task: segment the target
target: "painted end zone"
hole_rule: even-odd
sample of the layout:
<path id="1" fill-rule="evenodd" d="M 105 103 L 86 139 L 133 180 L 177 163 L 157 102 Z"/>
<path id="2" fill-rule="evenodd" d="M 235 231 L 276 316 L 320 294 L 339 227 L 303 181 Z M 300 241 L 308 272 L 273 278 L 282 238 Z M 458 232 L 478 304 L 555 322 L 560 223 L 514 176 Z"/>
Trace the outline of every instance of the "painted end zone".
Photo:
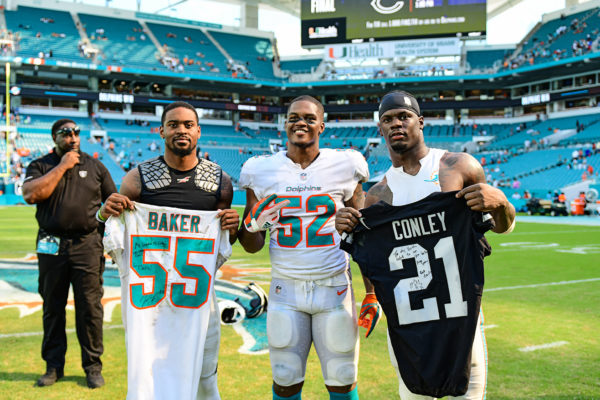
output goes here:
<path id="1" fill-rule="evenodd" d="M 38 271 L 37 260 L 0 260 L 0 310 L 8 308 L 17 308 L 20 318 L 42 311 L 42 299 L 38 292 Z M 268 350 L 266 331 L 266 312 L 255 318 L 247 318 L 232 327 L 243 338 L 243 345 L 238 349 L 239 353 L 254 355 L 265 354 Z M 218 277 L 215 281 L 215 288 L 218 300 L 238 300 L 242 305 L 252 300 L 240 284 L 249 274 L 240 271 L 251 271 L 256 274 L 264 273 L 263 269 L 241 269 L 227 265 L 222 267 L 225 273 L 218 274 L 228 276 L 231 281 L 225 281 Z M 112 268 L 107 268 L 104 273 L 104 295 L 102 301 L 104 308 L 104 322 L 111 323 L 114 308 L 121 303 L 120 298 L 121 293 L 118 269 Z M 66 310 L 74 310 L 73 292 L 71 288 L 68 299 Z M 13 334 L 17 336 L 36 334 L 41 334 L 41 332 L 24 332 Z M 234 284 L 233 279 L 237 280 Z"/>

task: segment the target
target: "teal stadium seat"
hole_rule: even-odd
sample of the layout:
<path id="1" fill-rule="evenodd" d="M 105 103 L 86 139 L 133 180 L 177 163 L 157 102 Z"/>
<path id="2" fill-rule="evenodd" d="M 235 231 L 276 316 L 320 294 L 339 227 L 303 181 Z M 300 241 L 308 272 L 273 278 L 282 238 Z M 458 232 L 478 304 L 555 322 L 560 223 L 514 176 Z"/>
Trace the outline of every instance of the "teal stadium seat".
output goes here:
<path id="1" fill-rule="evenodd" d="M 102 64 L 111 65 L 134 67 L 156 70 L 166 70 L 156 56 L 160 53 L 153 42 L 148 38 L 143 41 L 139 38 L 141 26 L 137 21 L 131 20 L 99 16 L 87 14 L 78 14 L 81 22 L 86 31 L 88 36 L 93 44 L 101 49 L 103 53 L 103 57 Z M 97 33 L 97 29 L 104 29 L 104 35 Z M 137 38 L 135 41 L 127 40 L 128 36 Z"/>
<path id="2" fill-rule="evenodd" d="M 21 38 L 18 46 L 17 55 L 23 57 L 38 57 L 39 52 L 52 50 L 53 58 L 63 61 L 73 61 L 77 62 L 90 61 L 79 54 L 78 44 L 81 39 L 72 17 L 68 12 L 20 6 L 15 11 L 5 10 L 4 12 L 8 31 L 18 32 Z M 42 23 L 41 18 L 47 18 L 54 22 Z M 59 35 L 64 33 L 64 37 L 56 37 L 52 34 Z M 40 37 L 35 37 L 39 31 Z"/>
<path id="3" fill-rule="evenodd" d="M 512 53 L 512 49 L 492 49 L 490 50 L 467 50 L 467 61 L 470 71 L 479 70 L 483 72 L 501 66 L 500 64 L 507 53 Z"/>
<path id="4" fill-rule="evenodd" d="M 565 160 L 571 156 L 572 149 L 562 148 L 564 149 L 551 149 L 535 151 L 509 157 L 507 162 L 499 164 L 489 164 L 492 153 L 486 152 L 473 154 L 479 161 L 484 156 L 488 163 L 485 167 L 494 179 L 511 179 L 518 176 L 533 172 L 556 165 L 560 159 Z M 495 166 L 500 168 L 499 172 L 494 172 Z M 501 173 L 504 173 L 504 177 L 502 177 Z"/>
<path id="5" fill-rule="evenodd" d="M 598 15 L 600 8 L 598 7 L 567 16 L 554 19 L 543 24 L 534 32 L 530 36 L 529 40 L 523 44 L 520 54 L 527 55 L 531 50 L 535 55 L 533 62 L 535 64 L 540 64 L 550 62 L 554 60 L 553 52 L 557 50 L 567 50 L 561 58 L 573 57 L 572 46 L 574 40 L 578 40 L 585 39 L 586 35 L 591 33 L 600 26 L 600 18 Z M 566 29 L 561 35 L 555 36 L 556 30 L 563 25 Z M 580 22 L 573 28 L 570 23 L 576 19 Z M 549 36 L 553 36 L 552 43 L 549 42 Z M 526 61 L 524 65 L 531 65 Z M 583 23 L 586 24 L 584 28 Z"/>
<path id="6" fill-rule="evenodd" d="M 583 143 L 596 142 L 600 141 L 600 113 L 598 116 L 599 120 L 593 121 L 588 122 L 590 123 L 583 123 L 584 129 L 582 130 L 574 136 L 568 138 L 560 142 L 559 144 L 563 145 L 579 143 Z"/>
<path id="7" fill-rule="evenodd" d="M 220 51 L 200 29 L 189 28 L 153 23 L 147 23 L 148 28 L 152 31 L 157 39 L 162 45 L 166 44 L 172 54 L 179 58 L 181 63 L 187 55 L 187 58 L 202 62 L 201 65 L 195 63 L 191 65 L 184 66 L 186 73 L 221 74 L 226 73 L 227 62 L 224 56 Z M 221 71 L 217 72 L 210 72 L 210 66 L 205 65 L 212 62 Z M 202 71 L 200 67 L 204 67 L 207 71 Z M 204 57 L 196 54 L 201 53 Z M 187 36 L 188 41 L 184 40 Z"/>
<path id="8" fill-rule="evenodd" d="M 255 37 L 215 31 L 210 31 L 211 34 L 235 61 L 242 62 L 248 62 L 248 68 L 254 77 L 264 79 L 274 80 L 278 79 L 274 75 L 272 59 L 273 55 L 273 49 L 271 41 L 267 38 Z M 257 57 L 265 57 L 266 61 L 257 59 Z"/>
<path id="9" fill-rule="evenodd" d="M 520 179 L 522 188 L 529 188 L 530 191 L 556 190 L 567 185 L 579 182 L 582 180 L 583 169 L 568 169 L 566 165 L 558 167 L 552 168 Z M 591 165 L 597 172 L 600 167 L 600 153 L 587 158 L 587 165 Z"/>

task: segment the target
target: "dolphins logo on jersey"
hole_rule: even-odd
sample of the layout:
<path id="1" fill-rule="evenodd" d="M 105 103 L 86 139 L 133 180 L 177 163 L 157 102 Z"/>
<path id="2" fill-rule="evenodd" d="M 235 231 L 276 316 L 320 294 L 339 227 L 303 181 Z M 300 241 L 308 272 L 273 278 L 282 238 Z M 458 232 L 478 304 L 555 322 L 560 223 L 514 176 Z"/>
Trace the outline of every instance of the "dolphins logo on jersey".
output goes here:
<path id="1" fill-rule="evenodd" d="M 430 179 L 426 179 L 423 181 L 434 183 L 434 184 L 439 186 L 439 172 L 440 171 L 436 170 L 432 172 L 431 177 Z"/>

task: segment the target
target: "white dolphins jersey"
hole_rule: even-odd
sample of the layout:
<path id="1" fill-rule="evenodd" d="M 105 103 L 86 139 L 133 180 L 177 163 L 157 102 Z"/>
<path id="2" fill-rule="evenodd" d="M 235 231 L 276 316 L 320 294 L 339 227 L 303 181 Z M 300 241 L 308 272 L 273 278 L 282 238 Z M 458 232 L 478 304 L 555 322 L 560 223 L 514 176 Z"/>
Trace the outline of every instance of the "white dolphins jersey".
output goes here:
<path id="1" fill-rule="evenodd" d="M 446 150 L 430 148 L 428 154 L 420 160 L 421 167 L 417 174 L 413 176 L 404 172 L 402 167 L 390 167 L 386 173 L 387 183 L 393 195 L 392 205 L 399 206 L 412 203 L 420 200 L 435 192 L 440 192 L 441 190 L 439 179 L 439 167 L 440 161 Z"/>
<path id="2" fill-rule="evenodd" d="M 120 274 L 122 315 L 125 328 L 128 365 L 128 390 L 127 399 L 196 399 L 200 377 L 212 295 L 216 270 L 231 254 L 228 231 L 221 231 L 217 211 L 197 211 L 147 205 L 136 202 L 135 211 L 123 213 L 119 218 L 111 217 L 106 223 L 104 242 L 105 249 L 118 265 Z"/>
<path id="3" fill-rule="evenodd" d="M 285 150 L 272 155 L 252 157 L 242 167 L 239 183 L 241 188 L 253 190 L 258 200 L 273 194 L 278 196 L 276 202 L 286 199 L 290 200 L 289 204 L 282 208 L 279 221 L 270 231 L 270 256 L 272 267 L 272 276 L 280 278 L 307 280 L 319 280 L 333 277 L 348 269 L 348 255 L 339 248 L 340 237 L 335 229 L 335 214 L 338 209 L 344 206 L 344 202 L 351 199 L 358 183 L 366 181 L 369 177 L 368 166 L 362 154 L 354 150 L 320 149 L 320 154 L 309 166 L 304 169 L 287 157 Z"/>

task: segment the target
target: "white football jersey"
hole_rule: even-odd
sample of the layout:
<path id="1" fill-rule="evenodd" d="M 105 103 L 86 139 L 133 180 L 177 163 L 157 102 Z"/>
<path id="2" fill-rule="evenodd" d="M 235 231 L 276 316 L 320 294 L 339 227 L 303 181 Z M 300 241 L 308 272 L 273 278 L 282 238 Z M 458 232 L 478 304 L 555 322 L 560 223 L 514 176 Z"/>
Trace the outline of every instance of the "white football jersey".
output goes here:
<path id="1" fill-rule="evenodd" d="M 419 171 L 416 175 L 412 175 L 405 173 L 402 167 L 390 167 L 386 173 L 387 183 L 393 195 L 392 205 L 397 206 L 408 204 L 421 200 L 434 192 L 440 192 L 441 190 L 439 179 L 439 167 L 440 161 L 446 150 L 430 148 L 428 154 L 420 160 L 421 167 Z"/>
<path id="2" fill-rule="evenodd" d="M 348 269 L 348 255 L 339 248 L 340 237 L 335 229 L 335 214 L 353 194 L 358 183 L 366 181 L 369 177 L 368 166 L 362 154 L 354 150 L 321 149 L 318 156 L 305 170 L 288 158 L 284 150 L 273 155 L 252 157 L 242 167 L 239 183 L 241 188 L 253 190 L 259 200 L 271 194 L 277 194 L 277 202 L 287 198 L 291 202 L 282 209 L 279 223 L 270 230 L 270 256 L 273 277 L 306 280 L 318 280 L 332 277 Z"/>
<path id="3" fill-rule="evenodd" d="M 216 270 L 231 254 L 228 231 L 221 231 L 217 211 L 198 211 L 148 205 L 136 203 L 134 212 L 127 211 L 118 218 L 110 217 L 106 223 L 104 242 L 105 249 L 118 264 L 121 281 L 121 297 L 122 315 L 125 328 L 128 365 L 128 390 L 127 399 L 196 399 L 200 377 L 212 295 Z"/>

